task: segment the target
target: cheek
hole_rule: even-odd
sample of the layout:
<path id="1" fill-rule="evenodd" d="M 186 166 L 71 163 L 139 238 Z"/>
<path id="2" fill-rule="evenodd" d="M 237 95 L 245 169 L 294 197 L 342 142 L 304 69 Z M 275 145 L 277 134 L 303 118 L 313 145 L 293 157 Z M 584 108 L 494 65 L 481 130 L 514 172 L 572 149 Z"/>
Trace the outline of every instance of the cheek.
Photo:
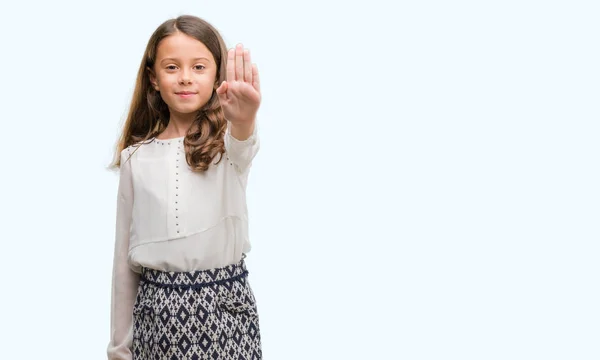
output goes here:
<path id="1" fill-rule="evenodd" d="M 210 97 L 215 89 L 215 85 L 212 79 L 201 79 L 198 84 L 202 94 L 207 96 Z"/>
<path id="2" fill-rule="evenodd" d="M 214 90 L 213 90 L 212 87 L 208 88 L 207 89 L 203 94 L 202 98 L 202 102 L 206 103 L 207 102 L 211 99 Z"/>
<path id="3" fill-rule="evenodd" d="M 164 75 L 157 78 L 159 86 L 171 86 L 171 85 L 173 82 L 174 81 L 172 76 Z"/>

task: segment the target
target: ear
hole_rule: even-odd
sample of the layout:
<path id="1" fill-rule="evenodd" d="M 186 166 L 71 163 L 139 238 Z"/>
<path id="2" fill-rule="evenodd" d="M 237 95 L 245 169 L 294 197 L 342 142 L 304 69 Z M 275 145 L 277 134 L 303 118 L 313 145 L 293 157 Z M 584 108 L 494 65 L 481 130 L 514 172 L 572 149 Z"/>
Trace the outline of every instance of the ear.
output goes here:
<path id="1" fill-rule="evenodd" d="M 159 91 L 158 81 L 154 72 L 150 67 L 145 68 L 147 69 L 149 77 L 150 82 L 155 90 L 158 91 Z"/>

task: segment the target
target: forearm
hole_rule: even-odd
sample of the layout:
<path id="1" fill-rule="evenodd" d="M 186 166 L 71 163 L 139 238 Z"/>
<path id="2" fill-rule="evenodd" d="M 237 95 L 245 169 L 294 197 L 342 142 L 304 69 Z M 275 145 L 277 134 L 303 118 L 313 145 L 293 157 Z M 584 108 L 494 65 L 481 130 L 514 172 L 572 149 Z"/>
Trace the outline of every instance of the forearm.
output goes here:
<path id="1" fill-rule="evenodd" d="M 230 130 L 231 134 L 234 138 L 238 140 L 243 141 L 247 140 L 254 132 L 255 124 L 255 119 L 249 121 L 237 122 L 230 122 Z"/>

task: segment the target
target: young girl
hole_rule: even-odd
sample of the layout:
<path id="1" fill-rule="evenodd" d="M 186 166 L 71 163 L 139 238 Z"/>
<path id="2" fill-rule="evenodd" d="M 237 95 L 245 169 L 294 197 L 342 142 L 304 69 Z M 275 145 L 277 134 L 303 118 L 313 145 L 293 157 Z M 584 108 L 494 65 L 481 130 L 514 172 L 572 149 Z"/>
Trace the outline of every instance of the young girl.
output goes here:
<path id="1" fill-rule="evenodd" d="M 112 287 L 111 334 L 107 351 L 109 359 L 262 359 L 257 305 L 248 280 L 244 258 L 250 249 L 246 200 L 246 188 L 250 166 L 259 148 L 255 120 L 261 99 L 257 67 L 251 63 L 249 51 L 239 45 L 227 52 L 223 39 L 214 27 L 197 17 L 181 16 L 161 24 L 150 38 L 139 69 L 131 106 L 116 152 L 114 166 L 120 168 Z"/>

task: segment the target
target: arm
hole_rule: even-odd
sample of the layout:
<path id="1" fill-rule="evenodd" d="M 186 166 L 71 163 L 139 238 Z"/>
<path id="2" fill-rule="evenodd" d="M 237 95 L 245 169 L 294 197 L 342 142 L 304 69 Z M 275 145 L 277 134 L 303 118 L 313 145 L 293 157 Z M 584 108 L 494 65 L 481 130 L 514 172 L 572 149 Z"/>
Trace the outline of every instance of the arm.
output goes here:
<path id="1" fill-rule="evenodd" d="M 243 44 L 238 44 L 235 49 L 229 49 L 226 65 L 226 80 L 216 89 L 225 119 L 227 119 L 227 130 L 225 136 L 225 147 L 229 157 L 229 161 L 234 164 L 239 174 L 246 174 L 260 146 L 257 134 L 256 116 L 261 100 L 259 75 L 256 65 L 252 63 L 249 50 L 243 48 Z"/>
<path id="2" fill-rule="evenodd" d="M 228 120 L 228 125 L 231 135 L 236 139 L 240 141 L 247 140 L 250 136 L 255 135 L 256 124 L 255 126 L 256 121 L 252 119 L 252 121 L 240 123 L 235 123 Z"/>
<path id="3" fill-rule="evenodd" d="M 107 348 L 108 360 L 132 360 L 131 348 L 133 335 L 133 307 L 137 293 L 137 287 L 139 283 L 139 275 L 131 270 L 128 263 L 129 238 L 133 204 L 133 190 L 131 168 L 131 163 L 127 160 L 129 156 L 128 150 L 124 150 L 121 154 L 121 165 L 118 192 L 116 217 L 115 240 L 112 278 L 110 334 L 110 341 Z"/>
<path id="4" fill-rule="evenodd" d="M 249 125 L 237 125 L 229 121 L 225 136 L 225 147 L 230 161 L 235 165 L 238 172 L 243 173 L 248 170 L 252 162 L 260 147 L 260 141 L 258 135 L 257 126 L 253 120 Z"/>

